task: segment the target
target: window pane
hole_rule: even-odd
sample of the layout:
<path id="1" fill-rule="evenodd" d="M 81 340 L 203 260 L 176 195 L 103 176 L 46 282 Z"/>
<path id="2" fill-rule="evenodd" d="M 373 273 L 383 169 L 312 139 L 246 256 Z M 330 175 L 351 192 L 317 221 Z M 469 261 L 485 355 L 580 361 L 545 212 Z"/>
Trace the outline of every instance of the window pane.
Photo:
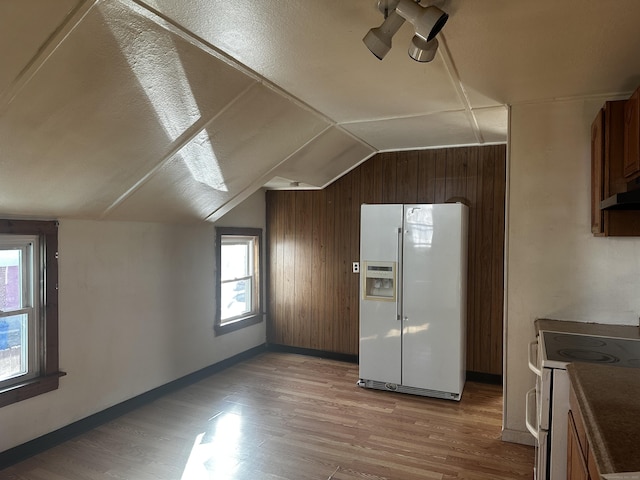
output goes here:
<path id="1" fill-rule="evenodd" d="M 252 307 L 251 303 L 252 297 L 251 287 L 252 283 L 250 278 L 241 280 L 228 282 L 221 284 L 221 314 L 222 320 L 243 315 L 251 312 Z"/>
<path id="2" fill-rule="evenodd" d="M 216 227 L 216 258 L 217 262 L 216 275 L 216 316 L 214 326 L 216 335 L 225 334 L 257 323 L 262 322 L 260 292 L 260 254 L 262 230 L 255 228 Z"/>
<path id="3" fill-rule="evenodd" d="M 0 310 L 5 311 L 9 311 L 22 308 L 22 280 L 21 275 L 22 251 L 18 249 L 13 249 L 9 250 L 0 250 Z"/>
<path id="4" fill-rule="evenodd" d="M 249 276 L 250 256 L 250 252 L 248 243 L 234 243 L 232 244 L 223 244 L 221 250 L 222 265 L 221 266 L 221 278 L 223 281 Z"/>
<path id="5" fill-rule="evenodd" d="M 27 373 L 28 369 L 27 360 L 27 338 L 28 318 L 28 314 L 23 314 L 0 318 L 0 380 L 3 380 Z"/>

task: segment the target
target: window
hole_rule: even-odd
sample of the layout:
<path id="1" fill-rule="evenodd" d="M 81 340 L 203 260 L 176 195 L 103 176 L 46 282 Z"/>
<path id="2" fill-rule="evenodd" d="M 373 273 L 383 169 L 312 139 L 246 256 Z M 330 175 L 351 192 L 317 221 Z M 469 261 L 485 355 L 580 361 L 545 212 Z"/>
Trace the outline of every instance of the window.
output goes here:
<path id="1" fill-rule="evenodd" d="M 33 300 L 40 298 L 40 282 L 34 282 L 38 277 L 37 267 L 40 263 L 38 259 L 38 236 L 29 236 L 0 234 L 0 385 L 9 385 L 16 382 L 33 378 L 38 374 L 37 340 L 38 336 L 38 302 Z"/>
<path id="2" fill-rule="evenodd" d="M 57 291 L 57 222 L 5 220 L 0 220 L 0 407 L 56 389 L 62 372 L 58 372 L 58 328 Z"/>
<path id="3" fill-rule="evenodd" d="M 215 328 L 217 334 L 224 334 L 262 321 L 261 302 L 261 253 L 262 233 L 261 229 L 243 228 L 217 227 L 216 232 L 217 289 L 217 312 Z"/>

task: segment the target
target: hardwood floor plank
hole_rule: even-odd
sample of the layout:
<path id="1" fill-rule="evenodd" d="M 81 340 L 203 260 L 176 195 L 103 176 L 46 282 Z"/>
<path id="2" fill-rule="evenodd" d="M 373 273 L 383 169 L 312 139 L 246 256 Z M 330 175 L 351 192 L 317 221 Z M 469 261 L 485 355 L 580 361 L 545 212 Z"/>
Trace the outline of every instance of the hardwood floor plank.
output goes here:
<path id="1" fill-rule="evenodd" d="M 468 382 L 460 402 L 357 388 L 358 365 L 299 355 L 267 352 L 158 400 L 0 472 L 0 478 L 10 480 L 165 480 L 307 480 L 362 480 L 487 479 L 508 480 L 533 478 L 533 447 L 505 443 L 500 440 L 502 398 L 500 386 Z"/>

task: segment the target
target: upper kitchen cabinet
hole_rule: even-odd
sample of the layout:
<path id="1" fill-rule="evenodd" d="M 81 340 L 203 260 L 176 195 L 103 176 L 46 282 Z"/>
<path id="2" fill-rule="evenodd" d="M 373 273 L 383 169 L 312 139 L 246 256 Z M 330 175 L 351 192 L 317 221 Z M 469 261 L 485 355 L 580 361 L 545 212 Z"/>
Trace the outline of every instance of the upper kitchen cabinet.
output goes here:
<path id="1" fill-rule="evenodd" d="M 592 233 L 596 236 L 640 236 L 640 201 L 637 197 L 640 190 L 631 191 L 630 186 L 634 174 L 626 174 L 625 147 L 625 126 L 631 127 L 633 122 L 625 122 L 629 110 L 627 101 L 608 101 L 597 115 L 592 125 L 591 133 L 592 181 L 591 217 Z M 638 152 L 638 129 L 636 126 L 636 138 L 635 151 Z"/>
<path id="2" fill-rule="evenodd" d="M 624 175 L 630 178 L 637 177 L 640 173 L 640 86 L 625 103 L 624 132 Z"/>
<path id="3" fill-rule="evenodd" d="M 604 124 L 605 108 L 602 108 L 598 113 L 591 127 L 591 228 L 594 235 L 602 235 L 604 231 L 604 211 L 601 210 L 600 203 L 604 196 L 604 154 L 605 150 L 604 137 Z"/>

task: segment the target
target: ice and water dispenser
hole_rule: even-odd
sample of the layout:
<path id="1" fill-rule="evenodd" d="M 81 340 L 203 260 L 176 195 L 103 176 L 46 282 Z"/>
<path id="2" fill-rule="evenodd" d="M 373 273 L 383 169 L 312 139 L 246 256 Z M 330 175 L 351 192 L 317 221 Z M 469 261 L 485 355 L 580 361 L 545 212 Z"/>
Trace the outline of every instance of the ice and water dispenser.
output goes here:
<path id="1" fill-rule="evenodd" d="M 396 262 L 365 262 L 364 266 L 363 293 L 364 300 L 396 301 Z"/>

